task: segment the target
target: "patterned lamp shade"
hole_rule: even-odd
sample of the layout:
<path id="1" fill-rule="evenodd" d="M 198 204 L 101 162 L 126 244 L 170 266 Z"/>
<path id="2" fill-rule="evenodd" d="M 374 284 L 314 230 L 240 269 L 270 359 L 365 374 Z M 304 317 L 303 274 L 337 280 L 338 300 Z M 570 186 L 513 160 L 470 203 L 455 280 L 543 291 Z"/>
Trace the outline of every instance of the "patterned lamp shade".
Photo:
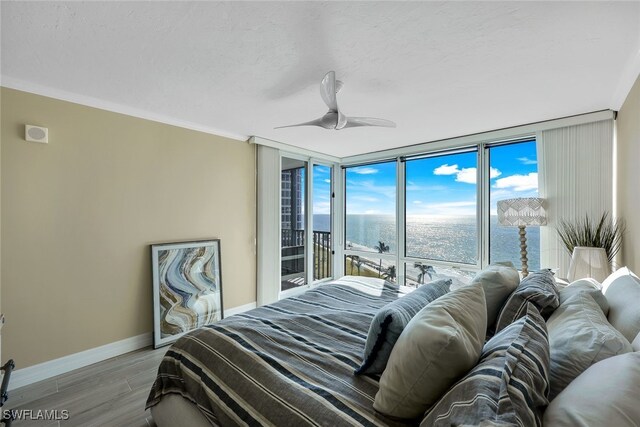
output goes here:
<path id="1" fill-rule="evenodd" d="M 498 220 L 501 225 L 512 226 L 532 226 L 547 225 L 546 214 L 543 204 L 545 199 L 540 198 L 515 198 L 498 201 L 497 206 Z"/>

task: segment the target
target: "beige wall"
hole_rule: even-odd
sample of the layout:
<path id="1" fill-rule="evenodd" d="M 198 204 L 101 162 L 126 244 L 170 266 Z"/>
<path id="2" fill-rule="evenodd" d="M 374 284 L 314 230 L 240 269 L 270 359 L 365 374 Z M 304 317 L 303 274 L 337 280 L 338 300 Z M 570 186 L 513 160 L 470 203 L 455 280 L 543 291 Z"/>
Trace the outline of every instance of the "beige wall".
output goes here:
<path id="1" fill-rule="evenodd" d="M 627 226 L 627 233 L 624 238 L 622 254 L 622 265 L 628 266 L 635 272 L 640 274 L 640 131 L 640 76 L 639 76 L 618 114 L 617 121 L 618 156 L 618 215 L 625 219 Z"/>
<path id="2" fill-rule="evenodd" d="M 150 243 L 217 237 L 221 239 L 224 306 L 229 308 L 253 302 L 256 298 L 255 223 L 255 147 L 245 143 L 4 88 L 2 92 L 1 216 L 2 310 L 8 319 L 3 331 L 3 357 L 15 359 L 17 367 L 21 368 L 152 331 L 152 307 Z M 49 144 L 28 143 L 23 140 L 25 123 L 49 127 Z"/>

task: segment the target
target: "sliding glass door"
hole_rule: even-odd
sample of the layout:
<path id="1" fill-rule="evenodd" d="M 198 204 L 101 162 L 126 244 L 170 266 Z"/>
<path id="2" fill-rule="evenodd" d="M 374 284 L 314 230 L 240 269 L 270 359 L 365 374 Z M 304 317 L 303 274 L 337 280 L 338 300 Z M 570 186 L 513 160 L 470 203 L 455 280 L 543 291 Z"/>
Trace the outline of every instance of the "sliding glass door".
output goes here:
<path id="1" fill-rule="evenodd" d="M 312 203 L 313 217 L 312 215 L 313 224 L 312 228 L 313 238 L 313 280 L 314 282 L 332 277 L 333 248 L 332 243 L 332 222 L 333 200 L 332 171 L 332 167 L 319 164 L 313 164 Z"/>
<path id="2" fill-rule="evenodd" d="M 281 159 L 281 222 L 281 292 L 290 295 L 300 288 L 332 278 L 334 253 L 332 233 L 333 225 L 334 194 L 333 189 L 333 165 L 314 162 L 312 159 L 297 158 L 292 155 Z"/>
<path id="3" fill-rule="evenodd" d="M 282 167 L 281 174 L 281 291 L 286 291 L 307 284 L 306 271 L 306 260 L 307 248 L 305 236 L 306 220 L 306 180 L 307 162 L 291 158 L 283 157 L 281 163 Z"/>

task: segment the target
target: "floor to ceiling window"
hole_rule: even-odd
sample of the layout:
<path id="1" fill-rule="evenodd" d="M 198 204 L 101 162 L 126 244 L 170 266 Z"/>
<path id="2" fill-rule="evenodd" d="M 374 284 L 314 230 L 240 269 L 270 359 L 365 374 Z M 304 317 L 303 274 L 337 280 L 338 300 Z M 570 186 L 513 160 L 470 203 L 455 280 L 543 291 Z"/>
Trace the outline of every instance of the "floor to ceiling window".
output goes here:
<path id="1" fill-rule="evenodd" d="M 438 274 L 440 267 L 436 268 L 431 261 L 439 261 L 456 264 L 478 265 L 479 260 L 477 203 L 478 187 L 478 153 L 476 148 L 462 152 L 443 153 L 407 159 L 405 163 L 405 257 L 413 260 L 405 264 L 405 283 L 413 285 L 422 283 Z"/>
<path id="2" fill-rule="evenodd" d="M 536 140 L 532 139 L 496 144 L 480 143 L 458 149 L 397 158 L 392 161 L 349 166 L 344 169 L 345 199 L 345 226 L 344 262 L 345 274 L 378 277 L 412 286 L 417 286 L 443 276 L 454 276 L 465 282 L 490 261 L 510 261 L 520 268 L 520 256 L 518 228 L 497 225 L 496 202 L 505 198 L 537 196 Z M 530 226 L 528 230 L 529 260 L 531 270 L 539 269 L 540 263 L 539 229 Z"/>
<path id="3" fill-rule="evenodd" d="M 411 257 L 476 265 L 478 260 L 477 197 L 477 151 L 439 155 L 406 161 L 406 200 L 405 204 L 406 226 L 405 230 L 406 256 Z"/>
<path id="4" fill-rule="evenodd" d="M 394 282 L 397 275 L 395 260 L 398 248 L 397 241 L 396 214 L 396 160 L 388 162 L 384 162 L 354 167 L 346 167 L 345 172 L 345 274 L 375 277 L 384 277 Z"/>
<path id="5" fill-rule="evenodd" d="M 523 197 L 538 197 L 538 169 L 535 139 L 526 141 L 494 145 L 487 148 L 491 168 L 495 173 L 490 182 L 490 217 L 489 226 L 490 262 L 499 261 L 511 261 L 516 267 L 521 268 L 519 232 L 518 227 L 510 227 L 499 225 L 495 206 L 499 200 Z M 527 245 L 529 265 L 529 270 L 534 271 L 540 269 L 540 227 L 527 227 Z"/>

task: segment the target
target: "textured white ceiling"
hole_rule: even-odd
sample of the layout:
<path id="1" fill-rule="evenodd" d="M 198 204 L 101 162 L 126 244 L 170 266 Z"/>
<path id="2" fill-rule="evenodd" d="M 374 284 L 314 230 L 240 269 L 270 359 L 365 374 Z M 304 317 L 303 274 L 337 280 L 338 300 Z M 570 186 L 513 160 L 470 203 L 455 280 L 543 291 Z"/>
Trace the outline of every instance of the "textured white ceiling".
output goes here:
<path id="1" fill-rule="evenodd" d="M 1 2 L 1 69 L 3 85 L 52 89 L 131 108 L 225 134 L 263 137 L 341 157 L 620 106 L 620 93 L 636 70 L 640 49 L 640 2 L 625 2 L 135 2 Z M 354 128 L 337 131 L 314 128 L 272 129 L 277 126 L 312 120 L 327 111 L 319 95 L 319 82 L 330 69 L 346 84 L 339 95 L 339 104 L 347 115 L 380 117 L 396 121 L 398 128 Z"/>

